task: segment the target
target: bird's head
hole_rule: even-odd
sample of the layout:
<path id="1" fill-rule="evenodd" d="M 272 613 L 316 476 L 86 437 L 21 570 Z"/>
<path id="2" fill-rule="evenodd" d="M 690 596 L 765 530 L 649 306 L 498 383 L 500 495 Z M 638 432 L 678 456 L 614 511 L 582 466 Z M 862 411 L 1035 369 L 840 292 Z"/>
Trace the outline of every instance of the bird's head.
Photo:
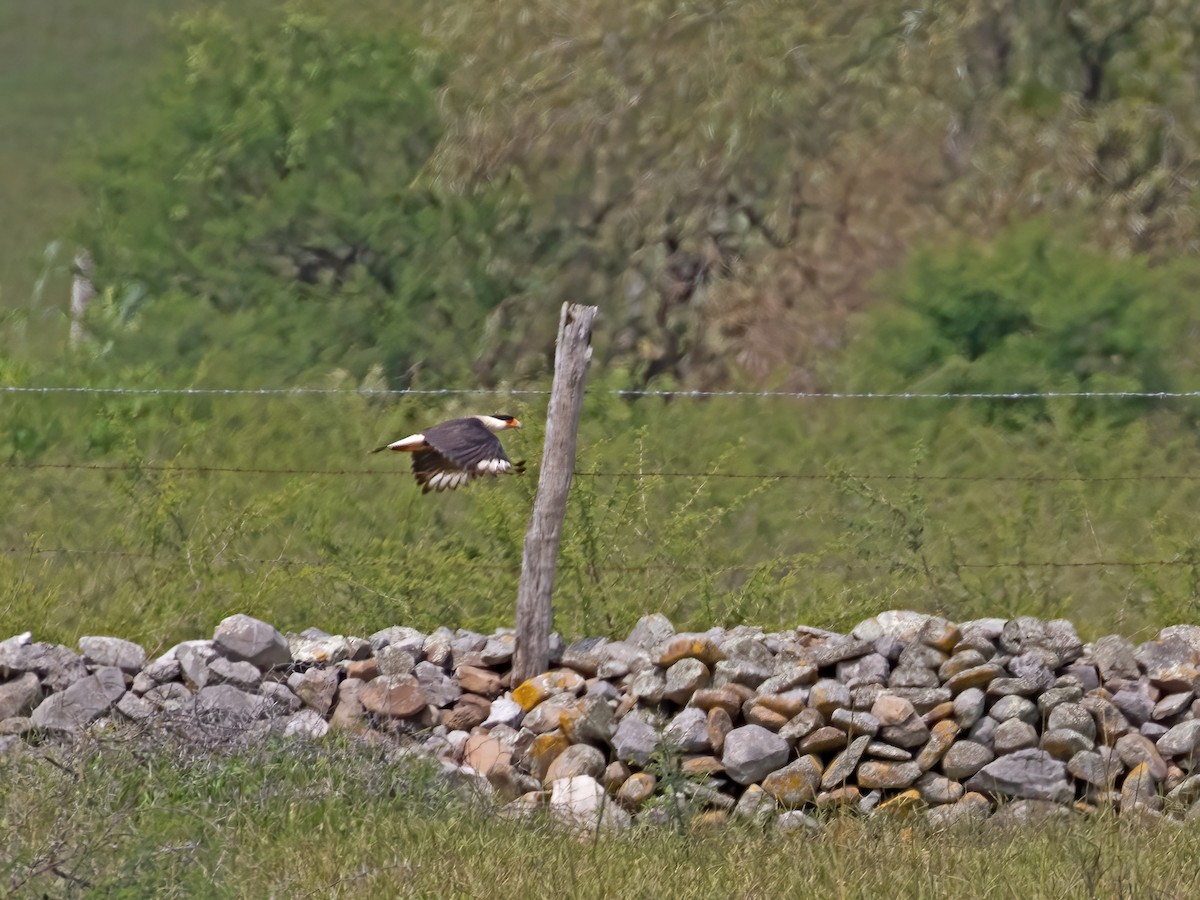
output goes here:
<path id="1" fill-rule="evenodd" d="M 477 417 L 487 427 L 493 432 L 497 432 L 509 429 L 519 429 L 522 427 L 520 421 L 512 415 L 504 414 L 494 414 L 490 415 L 482 415 Z"/>

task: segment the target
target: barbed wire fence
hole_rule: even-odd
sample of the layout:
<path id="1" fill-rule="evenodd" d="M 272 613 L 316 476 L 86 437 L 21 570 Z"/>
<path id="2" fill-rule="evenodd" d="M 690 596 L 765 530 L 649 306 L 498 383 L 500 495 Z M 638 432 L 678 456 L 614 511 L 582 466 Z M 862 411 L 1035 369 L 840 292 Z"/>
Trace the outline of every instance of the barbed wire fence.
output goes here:
<path id="1" fill-rule="evenodd" d="M 1032 473 L 953 474 L 921 472 L 705 471 L 670 466 L 658 468 L 579 467 L 573 477 L 597 481 L 607 479 L 772 482 L 798 481 L 831 484 L 849 481 L 912 484 L 926 483 L 1063 484 L 1093 485 L 1189 484 L 1200 480 L 1200 472 L 1144 472 L 1124 474 Z M 786 400 L 811 402 L 876 401 L 891 403 L 951 401 L 1116 400 L 1170 401 L 1200 399 L 1200 391 L 1034 391 L 924 392 L 713 391 L 592 388 L 586 394 L 631 400 L 700 401 Z M 501 388 L 361 389 L 343 388 L 184 388 L 0 385 L 0 395 L 50 399 L 57 396 L 120 396 L 372 399 L 459 397 L 547 397 L 549 389 Z M 0 471 L 19 477 L 40 472 L 83 476 L 125 473 L 156 473 L 187 478 L 229 476 L 239 479 L 287 478 L 356 479 L 395 479 L 397 468 L 212 465 L 151 461 L 131 463 L 69 460 L 0 462 Z M 933 569 L 953 572 L 1087 570 L 1141 570 L 1196 568 L 1196 559 L 1186 554 L 1170 557 L 1098 553 L 1088 558 L 998 558 L 929 563 Z M 0 553 L 11 558 L 126 560 L 162 567 L 191 565 L 189 559 L 119 547 L 47 545 L 37 541 L 0 546 Z M 605 563 L 606 570 L 617 575 L 660 571 L 712 575 L 736 574 L 763 569 L 765 564 L 718 558 L 703 563 L 663 561 Z M 804 571 L 888 576 L 897 572 L 893 565 L 860 560 L 790 559 L 765 568 L 779 576 Z M 297 569 L 344 569 L 346 560 L 280 555 L 257 555 L 226 550 L 223 561 L 251 569 L 272 566 Z M 520 564 L 478 560 L 458 564 L 518 573 Z"/>

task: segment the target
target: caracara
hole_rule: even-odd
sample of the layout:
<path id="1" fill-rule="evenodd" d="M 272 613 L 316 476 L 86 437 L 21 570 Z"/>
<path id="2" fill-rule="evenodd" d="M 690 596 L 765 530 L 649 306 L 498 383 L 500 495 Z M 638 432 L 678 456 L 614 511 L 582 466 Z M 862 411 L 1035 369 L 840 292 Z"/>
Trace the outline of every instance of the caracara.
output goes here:
<path id="1" fill-rule="evenodd" d="M 450 420 L 378 448 L 371 452 L 387 450 L 413 453 L 412 466 L 415 478 L 423 493 L 455 489 L 474 478 L 504 474 L 524 474 L 524 461 L 511 463 L 495 433 L 522 426 L 512 415 L 497 414 L 475 416 Z"/>

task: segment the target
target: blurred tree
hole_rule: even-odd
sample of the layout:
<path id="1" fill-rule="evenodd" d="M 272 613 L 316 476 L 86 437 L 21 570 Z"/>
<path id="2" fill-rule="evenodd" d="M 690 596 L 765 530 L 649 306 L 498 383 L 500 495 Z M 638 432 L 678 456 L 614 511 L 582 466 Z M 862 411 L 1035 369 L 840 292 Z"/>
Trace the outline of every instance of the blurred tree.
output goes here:
<path id="1" fill-rule="evenodd" d="M 97 280 L 108 298 L 90 325 L 124 362 L 149 360 L 215 381 L 276 383 L 341 368 L 360 378 L 376 366 L 394 383 L 409 381 L 425 370 L 440 378 L 466 370 L 486 314 L 510 291 L 512 279 L 493 251 L 491 233 L 506 231 L 496 204 L 483 193 L 455 196 L 430 184 L 423 170 L 442 133 L 435 95 L 444 75 L 441 61 L 395 27 L 355 30 L 292 10 L 266 23 L 208 13 L 179 23 L 176 48 L 141 127 L 101 150 L 87 182 L 92 202 L 80 239 L 95 255 Z"/>
<path id="2" fill-rule="evenodd" d="M 1081 250 L 1070 235 L 1057 235 L 1043 222 L 1032 222 L 1009 230 L 987 245 L 970 242 L 917 254 L 884 290 L 895 299 L 867 314 L 868 328 L 847 359 L 846 379 L 861 389 L 915 390 L 925 392 L 1026 392 L 1051 391 L 1150 392 L 1176 390 L 1178 339 L 1195 313 L 1176 299 L 1191 290 L 1171 269 L 1149 270 L 1142 260 L 1121 260 Z M 1150 408 L 1144 400 L 1116 398 L 1102 402 L 1092 400 L 1073 404 L 1074 419 L 1096 418 L 1122 423 Z M 971 405 L 992 420 L 1016 426 L 1045 415 L 1044 402 L 999 400 Z"/>
<path id="3" fill-rule="evenodd" d="M 546 333 L 530 338 L 524 326 L 547 318 L 527 314 L 567 298 L 601 304 L 610 360 L 633 360 L 643 379 L 661 375 L 701 385 L 744 379 L 808 388 L 821 379 L 820 361 L 845 340 L 847 314 L 871 301 L 873 276 L 898 264 L 912 243 L 962 233 L 985 236 L 1029 214 L 1095 222 L 1088 240 L 1105 249 L 1167 255 L 1193 246 L 1200 137 L 1200 4 L 1195 0 L 939 0 L 918 9 L 902 2 L 790 3 L 779 0 L 634 0 L 618 5 L 589 0 L 566 7 L 546 0 L 497 4 L 450 0 L 427 12 L 427 31 L 459 56 L 446 95 L 451 127 L 438 158 L 441 177 L 451 185 L 512 182 L 528 193 L 532 228 L 549 236 L 534 251 L 529 290 L 497 311 L 511 337 L 495 346 L 498 359 L 547 342 Z"/>

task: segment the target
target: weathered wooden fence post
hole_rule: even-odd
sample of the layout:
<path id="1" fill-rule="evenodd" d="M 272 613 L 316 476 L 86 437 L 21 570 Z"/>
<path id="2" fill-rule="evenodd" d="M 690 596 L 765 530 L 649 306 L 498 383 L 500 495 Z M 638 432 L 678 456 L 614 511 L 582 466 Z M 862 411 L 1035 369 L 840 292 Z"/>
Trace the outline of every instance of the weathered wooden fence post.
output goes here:
<path id="1" fill-rule="evenodd" d="M 77 346 L 85 336 L 83 319 L 87 309 L 94 298 L 96 293 L 92 280 L 93 272 L 93 264 L 89 253 L 85 250 L 80 250 L 74 258 L 72 287 L 70 301 L 70 321 L 69 342 L 71 346 Z"/>
<path id="2" fill-rule="evenodd" d="M 590 333 L 598 307 L 565 303 L 562 309 L 557 340 L 553 382 L 546 417 L 544 450 L 537 491 L 525 540 L 516 614 L 516 641 L 513 677 L 513 686 L 547 669 L 549 662 L 549 638 L 552 627 L 552 596 L 559 545 L 576 455 L 577 434 L 587 368 L 591 356 Z"/>

